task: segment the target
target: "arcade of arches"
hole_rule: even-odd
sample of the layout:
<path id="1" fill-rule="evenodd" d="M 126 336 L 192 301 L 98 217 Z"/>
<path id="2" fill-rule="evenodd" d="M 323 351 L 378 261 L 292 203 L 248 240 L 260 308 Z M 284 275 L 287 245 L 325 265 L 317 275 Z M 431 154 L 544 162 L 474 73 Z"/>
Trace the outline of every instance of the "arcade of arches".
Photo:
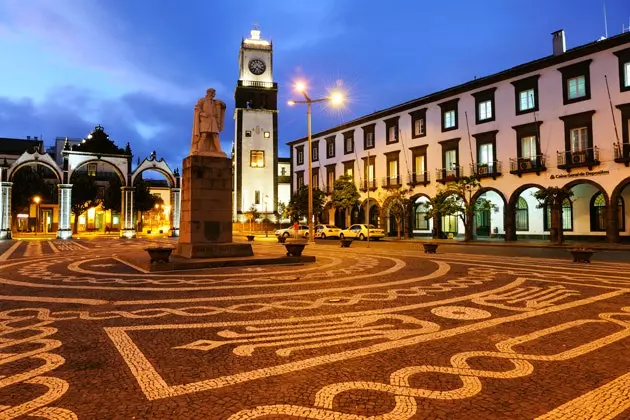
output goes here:
<path id="1" fill-rule="evenodd" d="M 166 178 L 170 191 L 170 236 L 179 236 L 179 226 L 181 199 L 180 178 L 176 170 L 174 173 L 163 159 L 157 159 L 154 152 L 140 163 L 135 170 L 131 170 L 132 157 L 129 145 L 126 150 L 115 148 L 101 127 L 97 127 L 84 142 L 88 147 L 93 138 L 95 143 L 100 138 L 107 146 L 113 148 L 109 152 L 91 151 L 89 147 L 72 149 L 67 141 L 63 151 L 63 164 L 60 168 L 51 156 L 38 150 L 31 153 L 26 152 L 10 165 L 1 165 L 0 170 L 0 239 L 10 239 L 14 230 L 11 211 L 13 181 L 22 168 L 35 165 L 42 166 L 54 174 L 57 182 L 58 205 L 57 228 L 56 234 L 59 239 L 66 239 L 72 237 L 71 211 L 73 173 L 88 169 L 94 165 L 105 165 L 120 178 L 121 192 L 120 236 L 130 238 L 136 235 L 136 216 L 134 210 L 134 182 L 146 171 L 157 171 Z"/>

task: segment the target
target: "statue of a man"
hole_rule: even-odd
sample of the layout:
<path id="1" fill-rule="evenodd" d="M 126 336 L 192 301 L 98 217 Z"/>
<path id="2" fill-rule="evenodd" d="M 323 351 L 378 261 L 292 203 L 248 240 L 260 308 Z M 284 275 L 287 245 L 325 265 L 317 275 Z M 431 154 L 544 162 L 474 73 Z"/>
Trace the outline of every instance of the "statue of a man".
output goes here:
<path id="1" fill-rule="evenodd" d="M 222 152 L 219 139 L 219 133 L 223 130 L 226 105 L 223 101 L 215 99 L 215 89 L 208 89 L 204 98 L 199 99 L 194 109 L 194 114 L 192 140 L 191 155 L 204 155 L 227 156 Z"/>

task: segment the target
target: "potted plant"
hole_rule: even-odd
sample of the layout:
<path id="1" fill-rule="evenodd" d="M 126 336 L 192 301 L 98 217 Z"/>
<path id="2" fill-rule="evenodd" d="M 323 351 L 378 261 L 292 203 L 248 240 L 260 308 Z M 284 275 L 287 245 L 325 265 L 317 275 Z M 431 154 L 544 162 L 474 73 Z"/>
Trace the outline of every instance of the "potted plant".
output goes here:
<path id="1" fill-rule="evenodd" d="M 287 251 L 286 255 L 288 256 L 299 257 L 301 256 L 305 246 L 306 246 L 306 243 L 296 242 L 293 242 L 289 243 L 285 243 L 284 245 Z"/>
<path id="2" fill-rule="evenodd" d="M 351 244 L 353 240 L 349 238 L 340 238 L 340 241 L 341 247 L 350 247 Z"/>
<path id="3" fill-rule="evenodd" d="M 436 243 L 432 243 L 426 242 L 428 243 L 423 243 L 424 253 L 435 254 L 438 247 L 438 244 Z"/>
<path id="4" fill-rule="evenodd" d="M 594 250 L 585 248 L 586 247 L 578 247 L 576 248 L 572 248 L 569 250 L 571 253 L 573 257 L 573 262 L 577 262 L 590 263 L 591 256 L 594 254 Z"/>

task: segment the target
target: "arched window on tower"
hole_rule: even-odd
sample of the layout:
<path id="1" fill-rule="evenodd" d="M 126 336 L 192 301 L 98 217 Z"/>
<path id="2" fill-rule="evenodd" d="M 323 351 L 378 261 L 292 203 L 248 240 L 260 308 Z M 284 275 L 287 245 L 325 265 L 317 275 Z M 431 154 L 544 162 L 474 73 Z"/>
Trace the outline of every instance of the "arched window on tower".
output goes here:
<path id="1" fill-rule="evenodd" d="M 528 206 L 526 201 L 523 197 L 519 197 L 516 206 L 515 216 L 516 230 L 519 231 L 529 231 L 529 225 Z"/>
<path id="2" fill-rule="evenodd" d="M 563 231 L 573 231 L 573 220 L 572 203 L 570 199 L 564 199 L 562 207 L 562 227 Z M 546 205 L 543 210 L 545 215 L 544 224 L 544 230 L 548 231 L 551 226 L 551 209 Z"/>
<path id="3" fill-rule="evenodd" d="M 606 231 L 606 204 L 605 199 L 602 193 L 598 191 L 592 198 L 590 202 L 591 231 Z M 618 227 L 619 231 L 625 231 L 625 204 L 623 198 L 619 197 L 617 201 L 617 209 Z"/>

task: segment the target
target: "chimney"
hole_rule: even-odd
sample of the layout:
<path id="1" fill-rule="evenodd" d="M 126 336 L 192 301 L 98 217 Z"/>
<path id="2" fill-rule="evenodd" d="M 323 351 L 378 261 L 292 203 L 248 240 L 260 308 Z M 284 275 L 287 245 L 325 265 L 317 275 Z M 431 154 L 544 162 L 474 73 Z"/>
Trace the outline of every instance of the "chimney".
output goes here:
<path id="1" fill-rule="evenodd" d="M 558 55 L 563 54 L 566 50 L 566 44 L 565 39 L 564 30 L 559 30 L 552 33 L 553 55 Z"/>
<path id="2" fill-rule="evenodd" d="M 31 138 L 30 134 L 29 136 L 28 134 L 26 137 L 27 140 L 30 140 Z"/>
<path id="3" fill-rule="evenodd" d="M 34 140 L 38 140 L 38 137 L 36 136 L 34 136 Z"/>

